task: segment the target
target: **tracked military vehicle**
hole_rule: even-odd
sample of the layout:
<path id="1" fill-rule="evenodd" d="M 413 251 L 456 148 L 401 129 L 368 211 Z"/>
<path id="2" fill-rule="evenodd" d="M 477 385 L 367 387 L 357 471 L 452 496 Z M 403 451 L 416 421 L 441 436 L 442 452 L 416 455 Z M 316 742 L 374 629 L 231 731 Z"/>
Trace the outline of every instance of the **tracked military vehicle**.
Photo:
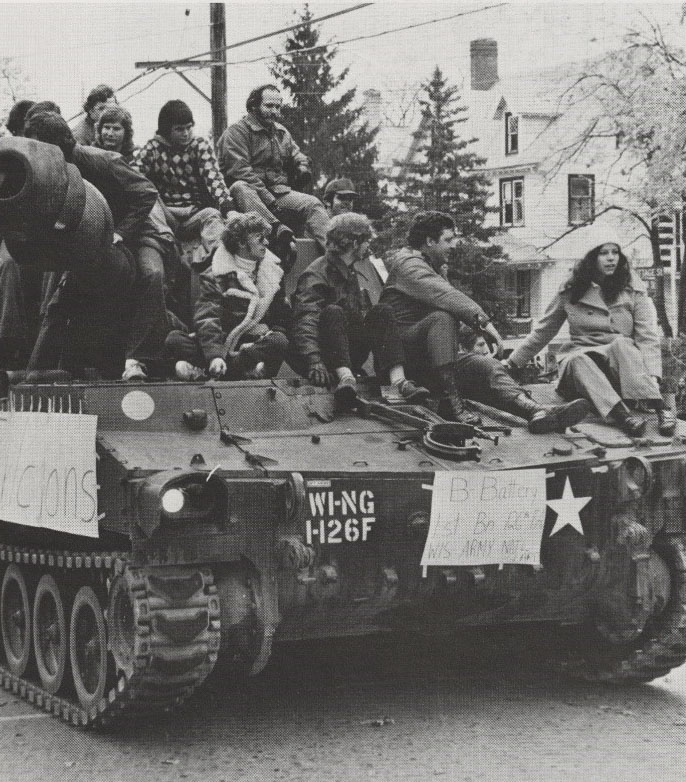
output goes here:
<path id="1" fill-rule="evenodd" d="M 220 658 L 237 676 L 260 673 L 275 641 L 412 631 L 453 643 L 455 633 L 470 634 L 477 627 L 545 626 L 545 637 L 573 639 L 554 663 L 575 675 L 597 680 L 641 682 L 663 675 L 686 659 L 686 573 L 684 503 L 686 448 L 681 438 L 661 439 L 652 420 L 647 437 L 635 443 L 594 419 L 560 434 L 530 435 L 523 422 L 483 407 L 480 428 L 447 422 L 427 407 L 404 407 L 367 381 L 353 409 L 336 410 L 332 393 L 295 380 L 180 383 L 71 382 L 35 358 L 26 373 L 0 373 L 0 674 L 4 688 L 75 725 L 104 726 L 172 708 L 201 685 Z M 112 223 L 98 196 L 56 152 L 37 141 L 0 140 L 0 230 L 17 261 L 70 270 L 97 301 L 107 304 L 106 267 L 112 240 Z M 535 396 L 552 387 L 535 386 Z"/>
<path id="2" fill-rule="evenodd" d="M 388 405 L 370 389 L 356 410 L 334 411 L 332 393 L 292 380 L 196 383 L 21 383 L 7 387 L 7 409 L 0 422 L 3 456 L 0 484 L 2 679 L 5 688 L 77 725 L 101 725 L 174 706 L 201 684 L 221 655 L 237 674 L 257 674 L 267 663 L 273 641 L 409 630 L 447 639 L 458 629 L 546 622 L 550 629 L 573 627 L 584 648 L 565 660 L 569 672 L 591 679 L 640 682 L 663 675 L 686 659 L 684 522 L 685 446 L 653 434 L 636 444 L 593 419 L 564 434 L 536 435 L 486 414 L 481 429 L 447 423 L 425 408 Z"/>

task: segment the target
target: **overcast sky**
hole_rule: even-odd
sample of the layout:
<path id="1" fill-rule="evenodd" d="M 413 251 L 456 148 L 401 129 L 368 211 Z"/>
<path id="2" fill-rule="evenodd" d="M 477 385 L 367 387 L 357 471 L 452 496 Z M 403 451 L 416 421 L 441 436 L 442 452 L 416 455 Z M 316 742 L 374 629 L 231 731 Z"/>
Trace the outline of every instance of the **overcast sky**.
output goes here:
<path id="1" fill-rule="evenodd" d="M 517 2 L 498 4 L 497 0 L 469 3 L 445 3 L 398 0 L 377 3 L 323 23 L 323 40 L 343 41 L 470 11 L 474 13 L 375 38 L 340 44 L 337 64 L 350 67 L 348 86 L 379 88 L 388 102 L 407 94 L 407 88 L 427 78 L 437 63 L 453 82 L 460 83 L 469 70 L 469 40 L 490 36 L 498 41 L 500 75 L 596 56 L 619 45 L 627 28 L 645 25 L 645 17 L 659 23 L 670 40 L 686 40 L 686 25 L 681 26 L 681 3 L 541 3 Z M 102 81 L 117 88 L 137 75 L 134 62 L 187 57 L 209 50 L 209 3 L 192 2 L 164 3 L 0 3 L 0 57 L 15 57 L 30 81 L 30 98 L 56 100 L 67 118 L 76 113 L 89 89 Z M 154 132 L 159 107 L 170 98 L 182 98 L 193 108 L 199 133 L 205 133 L 211 126 L 209 105 L 175 74 L 145 76 L 121 92 L 120 99 L 133 112 L 136 141 L 141 144 Z M 265 41 L 242 46 L 227 53 L 228 67 L 228 122 L 241 117 L 249 88 L 270 79 L 267 60 L 239 65 L 283 49 L 284 34 Z M 226 3 L 227 45 L 293 24 L 302 3 L 250 2 Z M 315 17 L 354 6 L 357 2 L 313 2 L 309 5 Z M 187 74 L 209 95 L 209 71 L 193 71 Z"/>

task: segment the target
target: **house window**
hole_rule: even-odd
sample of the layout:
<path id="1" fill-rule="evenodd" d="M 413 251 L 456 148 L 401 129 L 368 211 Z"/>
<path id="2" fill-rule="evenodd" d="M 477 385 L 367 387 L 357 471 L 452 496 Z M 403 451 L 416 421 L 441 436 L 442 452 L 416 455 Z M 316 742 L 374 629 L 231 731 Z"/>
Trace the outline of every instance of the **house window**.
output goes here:
<path id="1" fill-rule="evenodd" d="M 500 224 L 503 226 L 520 226 L 524 224 L 524 182 L 523 178 L 517 178 L 515 179 L 504 179 L 500 180 Z"/>
<path id="2" fill-rule="evenodd" d="M 519 118 L 509 113 L 505 113 L 505 150 L 506 154 L 514 154 L 518 152 L 518 122 Z"/>
<path id="3" fill-rule="evenodd" d="M 568 182 L 568 201 L 569 225 L 578 225 L 590 222 L 594 219 L 594 187 L 595 181 L 593 175 L 569 175 Z"/>
<path id="4" fill-rule="evenodd" d="M 532 275 L 531 270 L 516 270 L 515 275 L 516 309 L 516 317 L 521 318 L 531 318 L 531 295 Z"/>

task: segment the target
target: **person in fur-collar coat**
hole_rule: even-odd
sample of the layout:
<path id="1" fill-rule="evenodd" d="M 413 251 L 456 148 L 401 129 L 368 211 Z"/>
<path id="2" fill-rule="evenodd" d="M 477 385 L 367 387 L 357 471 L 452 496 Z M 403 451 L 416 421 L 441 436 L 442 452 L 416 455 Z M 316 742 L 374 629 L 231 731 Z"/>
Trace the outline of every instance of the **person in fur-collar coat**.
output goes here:
<path id="1" fill-rule="evenodd" d="M 289 342 L 286 333 L 290 329 L 291 311 L 285 298 L 282 285 L 283 274 L 279 259 L 267 249 L 270 225 L 255 213 L 232 213 L 227 220 L 221 241 L 211 253 L 209 268 L 200 276 L 200 289 L 194 312 L 195 333 L 191 336 L 174 330 L 167 339 L 167 351 L 176 361 L 176 375 L 181 379 L 199 379 L 205 371 L 214 378 L 241 379 L 251 377 L 275 377 L 289 349 Z"/>

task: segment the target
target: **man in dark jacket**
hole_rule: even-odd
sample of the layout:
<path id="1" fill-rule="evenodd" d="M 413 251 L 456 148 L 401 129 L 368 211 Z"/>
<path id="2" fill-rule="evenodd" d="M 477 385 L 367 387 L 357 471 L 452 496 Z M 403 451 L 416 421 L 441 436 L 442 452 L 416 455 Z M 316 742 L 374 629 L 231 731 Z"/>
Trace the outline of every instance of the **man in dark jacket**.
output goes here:
<path id="1" fill-rule="evenodd" d="M 439 212 L 422 212 L 415 215 L 408 232 L 408 247 L 402 249 L 388 261 L 389 275 L 380 301 L 392 309 L 398 324 L 407 356 L 407 368 L 410 375 L 423 379 L 427 373 L 434 375 L 455 420 L 478 425 L 480 419 L 465 409 L 463 395 L 519 415 L 527 420 L 531 433 L 542 433 L 560 430 L 576 423 L 588 413 L 589 407 L 581 399 L 565 405 L 545 409 L 536 404 L 493 357 L 462 350 L 459 345 L 459 328 L 463 323 L 488 337 L 501 353 L 502 340 L 484 310 L 468 296 L 458 290 L 439 273 L 440 268 L 448 262 L 456 244 L 455 225 L 451 217 Z"/>
<path id="2" fill-rule="evenodd" d="M 67 161 L 75 164 L 84 179 L 94 185 L 104 197 L 111 211 L 114 222 L 114 244 L 122 244 L 136 259 L 137 276 L 131 304 L 132 318 L 127 339 L 123 379 L 130 380 L 146 379 L 145 362 L 158 359 L 161 354 L 168 329 L 164 289 L 164 259 L 160 250 L 142 241 L 142 234 L 151 230 L 150 213 L 157 199 L 157 192 L 153 184 L 127 164 L 120 154 L 77 144 L 65 120 L 57 114 L 44 112 L 29 117 L 25 127 L 25 136 L 59 146 Z"/>
<path id="3" fill-rule="evenodd" d="M 223 132 L 217 146 L 219 164 L 240 212 L 254 211 L 267 220 L 272 228 L 272 246 L 288 249 L 293 236 L 291 228 L 304 223 L 306 233 L 317 241 L 322 251 L 325 247 L 328 216 L 323 203 L 316 197 L 293 189 L 289 183 L 289 174 L 295 187 L 305 189 L 311 185 L 312 177 L 308 159 L 300 150 L 287 129 L 279 122 L 282 99 L 278 88 L 272 85 L 262 85 L 251 92 L 246 103 L 247 115 Z"/>
<path id="4" fill-rule="evenodd" d="M 361 286 L 356 265 L 367 257 L 373 232 L 368 218 L 361 214 L 345 213 L 331 219 L 327 233 L 327 247 L 325 255 L 313 262 L 300 276 L 294 296 L 294 324 L 293 335 L 295 346 L 305 365 L 304 373 L 314 385 L 331 385 L 332 375 L 337 379 L 336 397 L 343 401 L 352 401 L 356 395 L 355 371 L 359 373 L 370 352 L 374 355 L 375 370 L 379 376 L 389 379 L 401 397 L 412 403 L 425 400 L 430 393 L 406 378 L 404 371 L 404 352 L 392 310 L 383 304 L 372 305 L 368 291 Z"/>
<path id="5" fill-rule="evenodd" d="M 176 376 L 183 380 L 199 380 L 206 372 L 216 378 L 236 379 L 276 376 L 289 348 L 287 333 L 291 324 L 291 310 L 286 301 L 281 283 L 283 275 L 278 258 L 266 248 L 270 225 L 255 213 L 232 213 L 227 219 L 221 242 L 211 253 L 209 269 L 200 276 L 200 289 L 194 312 L 195 333 L 191 335 L 176 329 L 168 335 L 166 345 L 167 355 L 175 361 Z"/>

